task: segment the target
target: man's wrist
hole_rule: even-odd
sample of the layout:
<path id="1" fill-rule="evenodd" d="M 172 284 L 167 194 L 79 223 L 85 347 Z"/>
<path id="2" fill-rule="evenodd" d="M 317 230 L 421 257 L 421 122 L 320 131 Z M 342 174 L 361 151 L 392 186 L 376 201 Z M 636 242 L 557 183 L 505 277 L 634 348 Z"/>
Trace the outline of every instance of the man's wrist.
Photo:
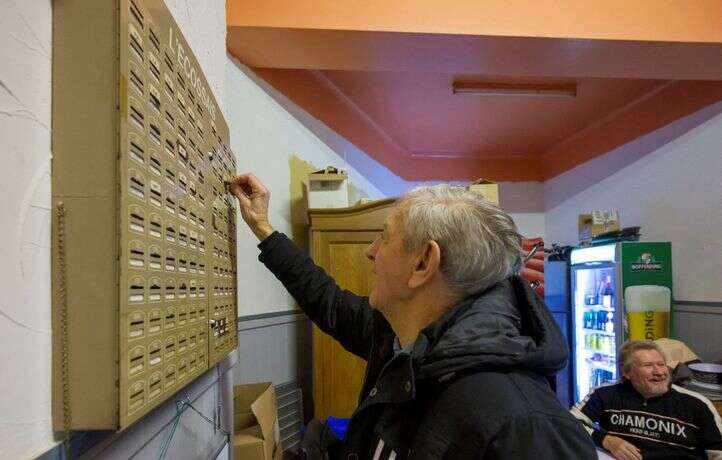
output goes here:
<path id="1" fill-rule="evenodd" d="M 252 230 L 254 234 L 255 234 L 259 241 L 263 241 L 274 232 L 273 227 L 267 222 L 260 222 L 253 226 Z"/>

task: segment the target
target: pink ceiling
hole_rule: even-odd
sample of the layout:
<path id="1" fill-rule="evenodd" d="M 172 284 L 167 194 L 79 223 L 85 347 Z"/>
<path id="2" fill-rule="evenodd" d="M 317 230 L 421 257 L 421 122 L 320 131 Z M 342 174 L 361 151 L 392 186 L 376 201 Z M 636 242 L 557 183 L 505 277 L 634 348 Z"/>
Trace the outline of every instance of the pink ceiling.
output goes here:
<path id="1" fill-rule="evenodd" d="M 646 94 L 662 82 L 656 80 L 590 79 L 577 79 L 577 98 L 561 97 L 486 96 L 452 94 L 451 87 L 454 80 L 475 81 L 489 79 L 485 76 L 443 74 L 439 73 L 411 72 L 323 71 L 324 76 L 377 124 L 405 150 L 415 157 L 445 158 L 450 157 L 485 157 L 531 156 L 544 151 L 607 114 Z M 529 79 L 500 78 L 496 80 L 521 82 Z M 574 82 L 576 80 L 563 79 L 554 81 Z M 534 83 L 547 80 L 534 78 Z"/>
<path id="2" fill-rule="evenodd" d="M 325 5 L 334 13 L 309 15 L 293 13 L 295 6 L 282 0 L 270 0 L 251 8 L 249 2 L 228 1 L 228 51 L 287 97 L 399 175 L 409 180 L 490 178 L 496 180 L 544 180 L 722 98 L 722 39 L 716 23 L 700 12 L 686 18 L 668 5 L 663 13 L 689 22 L 670 28 L 652 20 L 646 27 L 608 28 L 593 16 L 577 23 L 562 19 L 540 27 L 531 15 L 520 21 L 507 2 L 492 2 L 516 35 L 503 35 L 503 26 L 495 25 L 487 31 L 474 29 L 476 23 L 445 11 L 438 22 L 428 21 L 430 12 L 397 21 L 402 33 L 390 30 L 388 2 L 372 1 L 373 15 L 361 18 L 336 3 Z M 576 83 L 577 97 L 476 96 L 451 94 L 453 81 L 484 81 L 514 83 Z M 472 13 L 477 14 L 477 2 L 459 2 Z M 422 7 L 433 9 L 434 2 L 421 0 Z M 642 14 L 637 7 L 630 14 Z M 529 35 L 520 33 L 527 27 Z"/>

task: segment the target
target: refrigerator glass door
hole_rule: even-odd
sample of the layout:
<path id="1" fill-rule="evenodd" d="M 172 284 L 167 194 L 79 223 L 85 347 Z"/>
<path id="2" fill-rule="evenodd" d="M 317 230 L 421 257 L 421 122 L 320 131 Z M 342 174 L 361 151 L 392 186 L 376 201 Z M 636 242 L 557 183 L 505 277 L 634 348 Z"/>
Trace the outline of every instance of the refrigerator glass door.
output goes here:
<path id="1" fill-rule="evenodd" d="M 572 267 L 573 307 L 573 339 L 575 384 L 574 393 L 575 401 L 582 400 L 594 387 L 617 380 L 616 358 L 617 335 L 620 322 L 617 313 L 616 305 L 617 277 L 615 271 L 617 266 L 610 262 L 587 262 Z"/>

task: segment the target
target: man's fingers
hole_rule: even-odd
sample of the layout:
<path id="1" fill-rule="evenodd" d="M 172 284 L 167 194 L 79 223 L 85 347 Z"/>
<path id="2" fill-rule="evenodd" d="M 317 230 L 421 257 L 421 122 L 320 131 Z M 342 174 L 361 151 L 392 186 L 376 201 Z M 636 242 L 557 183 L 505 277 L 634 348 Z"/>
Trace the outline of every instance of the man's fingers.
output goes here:
<path id="1" fill-rule="evenodd" d="M 525 279 L 530 282 L 535 281 L 544 282 L 544 273 L 524 267 L 521 272 L 521 276 Z"/>
<path id="2" fill-rule="evenodd" d="M 534 270 L 541 272 L 543 272 L 544 268 L 544 261 L 533 258 L 526 261 L 526 262 L 524 266 L 529 269 Z"/>
<path id="3" fill-rule="evenodd" d="M 240 176 L 247 185 L 250 186 L 252 193 L 268 194 L 268 191 L 261 181 L 252 173 L 247 173 Z"/>
<path id="4" fill-rule="evenodd" d="M 622 445 L 621 449 L 624 453 L 626 458 L 630 460 L 642 460 L 641 451 L 637 447 L 630 443 L 626 442 Z"/>
<path id="5" fill-rule="evenodd" d="M 247 208 L 251 206 L 251 201 L 248 197 L 248 196 L 242 193 L 237 195 L 237 198 L 243 208 Z"/>
<path id="6" fill-rule="evenodd" d="M 642 460 L 642 458 L 641 451 L 634 446 L 632 444 L 632 449 L 633 449 L 631 454 L 633 459 L 636 460 Z"/>

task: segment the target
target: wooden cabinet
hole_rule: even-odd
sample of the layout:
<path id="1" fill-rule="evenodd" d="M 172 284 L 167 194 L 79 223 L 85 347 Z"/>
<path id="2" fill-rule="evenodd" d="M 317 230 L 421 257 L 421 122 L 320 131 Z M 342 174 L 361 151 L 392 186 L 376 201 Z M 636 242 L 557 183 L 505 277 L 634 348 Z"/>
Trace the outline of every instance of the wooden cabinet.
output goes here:
<path id="1" fill-rule="evenodd" d="M 349 208 L 327 209 L 312 209 L 308 211 L 311 228 L 311 254 L 315 262 L 326 270 L 336 281 L 342 287 L 360 295 L 369 295 L 372 284 L 371 261 L 365 257 L 364 252 L 368 245 L 374 241 L 381 231 L 384 221 L 393 207 L 395 200 L 387 199 Z M 329 415 L 339 417 L 350 417 L 354 411 L 363 380 L 366 363 L 345 350 L 332 338 L 314 326 L 313 335 L 314 379 L 313 387 L 314 401 L 314 417 L 322 421 Z"/>

